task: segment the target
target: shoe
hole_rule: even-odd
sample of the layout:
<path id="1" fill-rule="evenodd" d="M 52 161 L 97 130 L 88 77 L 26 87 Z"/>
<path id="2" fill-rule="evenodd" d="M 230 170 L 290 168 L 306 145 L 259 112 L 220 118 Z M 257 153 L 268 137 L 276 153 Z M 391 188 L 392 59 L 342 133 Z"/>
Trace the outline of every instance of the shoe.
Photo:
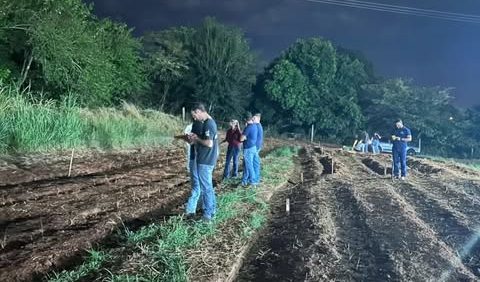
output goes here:
<path id="1" fill-rule="evenodd" d="M 405 181 L 406 179 L 405 175 L 404 177 L 403 175 L 400 179 L 400 180 Z"/>
<path id="2" fill-rule="evenodd" d="M 202 217 L 202 222 L 209 224 L 211 224 L 213 221 L 213 217 L 204 217 L 206 216 Z"/>
<path id="3" fill-rule="evenodd" d="M 401 178 L 398 176 L 394 176 L 393 179 L 395 180 L 399 180 Z"/>
<path id="4" fill-rule="evenodd" d="M 188 221 L 193 221 L 195 218 L 195 214 L 193 213 L 188 213 L 190 214 L 186 214 L 185 219 Z"/>

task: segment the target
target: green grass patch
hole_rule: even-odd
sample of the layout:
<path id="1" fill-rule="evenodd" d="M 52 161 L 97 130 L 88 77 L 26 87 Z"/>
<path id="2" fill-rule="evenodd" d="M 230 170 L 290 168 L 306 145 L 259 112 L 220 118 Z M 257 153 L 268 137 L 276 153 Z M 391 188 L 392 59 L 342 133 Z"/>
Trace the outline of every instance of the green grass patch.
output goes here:
<path id="1" fill-rule="evenodd" d="M 263 159 L 263 182 L 259 190 L 236 188 L 226 191 L 217 196 L 217 211 L 215 220 L 209 222 L 197 221 L 187 221 L 181 216 L 175 216 L 162 223 L 153 223 L 136 231 L 124 230 L 123 235 L 125 249 L 132 252 L 129 257 L 136 257 L 135 268 L 128 273 L 116 273 L 112 270 L 104 269 L 99 273 L 102 263 L 93 264 L 90 258 L 83 264 L 75 270 L 56 274 L 49 281 L 74 281 L 92 273 L 96 273 L 96 280 L 113 281 L 188 281 L 188 267 L 185 255 L 186 251 L 196 249 L 212 238 L 223 236 L 221 227 L 237 219 L 242 223 L 237 232 L 243 240 L 248 240 L 256 231 L 264 226 L 268 218 L 269 206 L 259 194 L 262 189 L 269 189 L 287 180 L 289 176 L 287 172 L 293 168 L 293 155 L 297 153 L 297 149 L 285 147 L 275 150 Z M 107 253 L 103 257 L 114 256 Z"/>
<path id="2" fill-rule="evenodd" d="M 106 252 L 100 251 L 90 250 L 87 257 L 85 262 L 76 269 L 71 271 L 63 271 L 59 273 L 54 272 L 51 276 L 47 277 L 50 282 L 68 282 L 77 281 L 88 276 L 98 272 L 104 263 L 111 258 Z"/>
<path id="3" fill-rule="evenodd" d="M 0 88 L 0 153 L 6 153 L 12 151 L 28 152 L 56 150 L 75 148 L 98 148 L 102 149 L 125 148 L 137 146 L 160 145 L 170 142 L 174 133 L 182 130 L 181 121 L 177 118 L 154 110 L 141 110 L 132 105 L 125 103 L 119 108 L 86 109 L 77 107 L 73 100 L 66 99 L 61 102 L 38 100 L 32 98 L 28 99 L 9 88 Z"/>

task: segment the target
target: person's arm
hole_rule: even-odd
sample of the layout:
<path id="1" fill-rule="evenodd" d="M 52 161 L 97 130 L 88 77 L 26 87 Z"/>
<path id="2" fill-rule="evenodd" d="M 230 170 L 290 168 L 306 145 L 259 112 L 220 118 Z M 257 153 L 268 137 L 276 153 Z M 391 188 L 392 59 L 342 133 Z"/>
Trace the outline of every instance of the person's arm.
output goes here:
<path id="1" fill-rule="evenodd" d="M 209 139 L 206 139 L 206 140 L 198 138 L 195 142 L 196 144 L 200 144 L 207 147 L 212 148 L 213 146 L 213 140 Z"/>
<path id="2" fill-rule="evenodd" d="M 400 138 L 399 140 L 403 142 L 411 142 L 412 140 L 412 136 L 411 135 L 407 135 L 407 137 L 405 138 Z"/>

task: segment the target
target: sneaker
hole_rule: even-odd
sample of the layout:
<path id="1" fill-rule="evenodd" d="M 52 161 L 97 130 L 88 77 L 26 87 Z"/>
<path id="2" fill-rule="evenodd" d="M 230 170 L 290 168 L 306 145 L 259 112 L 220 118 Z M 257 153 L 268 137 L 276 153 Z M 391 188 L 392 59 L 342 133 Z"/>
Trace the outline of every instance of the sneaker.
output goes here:
<path id="1" fill-rule="evenodd" d="M 395 180 L 399 180 L 401 178 L 398 176 L 394 176 L 393 179 Z"/>
<path id="2" fill-rule="evenodd" d="M 404 177 L 403 175 L 400 179 L 400 180 L 405 181 L 406 179 L 405 175 Z"/>
<path id="3" fill-rule="evenodd" d="M 188 221 L 193 221 L 195 218 L 195 214 L 193 213 L 188 213 L 190 214 L 186 214 L 185 219 Z"/>
<path id="4" fill-rule="evenodd" d="M 206 216 L 202 217 L 202 222 L 209 224 L 211 224 L 213 221 L 213 217 L 204 217 Z"/>

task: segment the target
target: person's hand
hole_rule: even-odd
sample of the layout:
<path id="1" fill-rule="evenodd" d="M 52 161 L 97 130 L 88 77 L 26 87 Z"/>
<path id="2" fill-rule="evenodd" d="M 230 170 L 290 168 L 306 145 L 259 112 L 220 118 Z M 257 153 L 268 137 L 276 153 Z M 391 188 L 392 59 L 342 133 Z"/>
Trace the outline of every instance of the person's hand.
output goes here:
<path id="1" fill-rule="evenodd" d="M 197 139 L 198 141 L 198 136 L 196 134 L 192 133 L 190 133 L 189 135 L 188 133 L 187 139 L 190 144 L 192 144 L 196 143 Z"/>
<path id="2" fill-rule="evenodd" d="M 394 135 L 392 135 L 392 139 L 393 141 L 400 140 L 400 137 L 398 137 Z"/>

